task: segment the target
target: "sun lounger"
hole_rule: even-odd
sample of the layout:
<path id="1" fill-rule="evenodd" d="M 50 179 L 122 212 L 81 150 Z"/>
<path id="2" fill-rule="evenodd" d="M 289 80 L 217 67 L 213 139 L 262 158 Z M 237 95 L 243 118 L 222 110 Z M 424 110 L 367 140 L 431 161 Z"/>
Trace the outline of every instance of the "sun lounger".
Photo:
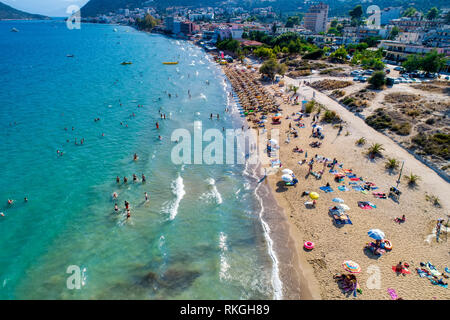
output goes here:
<path id="1" fill-rule="evenodd" d="M 363 187 L 362 189 L 359 185 L 357 186 L 352 186 L 352 189 L 358 191 L 363 191 Z"/>
<path id="2" fill-rule="evenodd" d="M 387 197 L 388 196 L 384 193 L 378 192 L 374 192 L 371 194 L 373 194 L 375 198 L 382 199 L 386 199 Z"/>

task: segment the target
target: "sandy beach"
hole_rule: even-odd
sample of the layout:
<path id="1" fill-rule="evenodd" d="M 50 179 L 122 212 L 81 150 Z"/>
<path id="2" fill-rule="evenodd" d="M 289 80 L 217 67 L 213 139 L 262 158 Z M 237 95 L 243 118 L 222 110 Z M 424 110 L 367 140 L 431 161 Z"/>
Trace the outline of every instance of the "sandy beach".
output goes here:
<path id="1" fill-rule="evenodd" d="M 282 110 L 282 124 L 265 123 L 267 131 L 275 127 L 280 130 L 279 155 L 283 168 L 291 169 L 300 182 L 295 186 L 286 186 L 281 177 L 281 169 L 276 175 L 269 175 L 267 179 L 277 203 L 282 209 L 288 228 L 279 228 L 283 232 L 288 232 L 292 243 L 294 267 L 301 283 L 301 289 L 298 298 L 294 295 L 286 298 L 295 299 L 374 299 L 381 300 L 392 299 L 390 292 L 394 292 L 403 299 L 428 299 L 449 300 L 450 294 L 449 289 L 431 283 L 429 279 L 420 277 L 416 270 L 422 262 L 430 262 L 441 272 L 449 266 L 449 247 L 444 226 L 438 243 L 433 233 L 437 219 L 442 218 L 446 221 L 450 204 L 449 193 L 449 184 L 429 168 L 388 137 L 366 125 L 364 121 L 325 95 L 288 77 L 284 77 L 285 86 L 281 88 L 266 83 L 265 88 L 272 94 L 281 89 L 286 91 L 289 84 L 299 86 L 297 93 L 300 102 L 304 96 L 308 101 L 313 98 L 328 109 L 337 113 L 344 123 L 343 131 L 338 135 L 338 128 L 330 124 L 319 123 L 325 136 L 319 149 L 310 147 L 310 143 L 319 140 L 311 136 L 313 116 L 303 117 L 304 128 L 299 128 L 293 119 L 298 117 L 295 113 L 301 111 L 301 105 L 294 105 L 281 98 L 277 98 Z M 347 176 L 339 184 L 321 161 L 315 161 L 313 171 L 325 171 L 320 180 L 308 173 L 308 162 L 299 165 L 300 160 L 309 160 L 317 155 L 320 158 L 337 159 L 338 163 L 337 171 L 350 170 L 359 178 L 373 183 L 378 189 L 364 193 L 353 189 Z M 389 193 L 389 188 L 396 185 L 398 173 L 393 173 L 385 168 L 386 159 L 393 157 L 404 162 L 403 175 L 415 174 L 421 177 L 416 188 L 409 187 L 403 176 L 399 188 L 402 193 L 398 202 L 392 200 L 375 198 L 373 192 Z M 346 260 L 354 260 L 361 268 L 361 272 L 356 275 L 362 292 L 355 297 L 343 292 L 333 278 L 335 274 L 345 273 L 341 263 Z M 394 248 L 379 257 L 363 249 L 367 243 L 373 241 L 367 234 L 369 229 L 382 229 Z M 338 197 L 351 209 L 347 213 L 353 224 L 337 225 L 329 212 L 329 208 L 337 204 L 331 200 Z M 372 160 L 364 153 L 372 143 L 380 143 L 384 146 L 383 157 Z M 304 205 L 311 200 L 308 195 L 301 195 L 305 192 L 318 192 L 320 197 L 314 209 Z M 410 274 L 398 274 L 391 269 L 400 262 L 408 262 Z M 369 210 L 358 208 L 358 201 L 368 201 L 377 207 Z M 442 207 L 436 207 L 426 199 L 426 194 L 438 197 Z M 290 143 L 285 143 L 290 124 L 298 133 L 297 139 L 290 135 Z M 305 241 L 313 241 L 316 247 L 309 252 L 302 248 Z M 358 147 L 355 143 L 361 136 L 367 140 L 365 145 Z M 334 191 L 326 193 L 319 189 L 328 183 Z M 406 222 L 399 224 L 393 220 L 405 214 Z M 339 191 L 338 186 L 346 185 L 349 191 Z M 303 149 L 303 153 L 292 152 L 295 147 Z M 258 71 L 252 71 L 252 77 L 259 78 Z M 283 92 L 284 97 L 294 94 Z M 234 65 L 224 68 L 234 68 Z"/>

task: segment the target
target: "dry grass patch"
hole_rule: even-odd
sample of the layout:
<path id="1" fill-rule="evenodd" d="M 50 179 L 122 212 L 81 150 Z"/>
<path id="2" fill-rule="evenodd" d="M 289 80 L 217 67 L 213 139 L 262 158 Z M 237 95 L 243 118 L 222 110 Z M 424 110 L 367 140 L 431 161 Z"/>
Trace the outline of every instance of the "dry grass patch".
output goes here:
<path id="1" fill-rule="evenodd" d="M 332 80 L 326 79 L 327 80 L 322 80 L 314 82 L 310 86 L 314 88 L 321 91 L 329 90 L 333 90 L 340 89 L 353 85 L 353 82 L 347 81 L 336 80 Z"/>

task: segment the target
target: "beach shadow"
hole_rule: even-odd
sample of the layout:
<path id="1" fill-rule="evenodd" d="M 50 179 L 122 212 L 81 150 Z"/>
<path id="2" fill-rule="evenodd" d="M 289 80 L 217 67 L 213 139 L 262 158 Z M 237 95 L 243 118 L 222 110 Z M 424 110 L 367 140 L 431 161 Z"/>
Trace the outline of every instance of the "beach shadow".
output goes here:
<path id="1" fill-rule="evenodd" d="M 283 192 L 288 191 L 288 187 L 287 189 L 286 185 L 284 181 L 279 181 L 279 183 L 278 181 L 276 185 L 277 187 L 276 192 Z"/>
<path id="2" fill-rule="evenodd" d="M 373 260 L 378 260 L 383 255 L 377 255 L 373 254 L 371 250 L 367 248 L 364 248 L 363 250 L 365 255 L 369 258 Z"/>

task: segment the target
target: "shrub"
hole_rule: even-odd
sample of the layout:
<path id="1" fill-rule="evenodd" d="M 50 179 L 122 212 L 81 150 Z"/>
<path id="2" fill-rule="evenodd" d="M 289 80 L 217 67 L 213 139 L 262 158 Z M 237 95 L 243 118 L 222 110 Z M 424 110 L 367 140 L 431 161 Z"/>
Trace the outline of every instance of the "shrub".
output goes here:
<path id="1" fill-rule="evenodd" d="M 309 114 L 313 112 L 316 107 L 315 105 L 315 101 L 312 100 L 310 101 L 309 102 L 305 104 L 305 112 Z"/>
<path id="2" fill-rule="evenodd" d="M 370 77 L 368 81 L 372 86 L 373 88 L 377 89 L 381 89 L 386 83 L 386 76 L 384 72 L 382 71 L 376 71 L 378 72 L 374 72 L 372 76 Z"/>
<path id="3" fill-rule="evenodd" d="M 319 49 L 308 53 L 303 56 L 303 59 L 316 60 L 320 59 L 322 58 L 324 54 L 324 50 L 323 49 Z"/>
<path id="4" fill-rule="evenodd" d="M 421 178 L 417 175 L 415 175 L 412 173 L 409 174 L 411 175 L 405 176 L 405 180 L 407 180 L 408 185 L 411 187 L 415 187 L 420 179 Z"/>
<path id="5" fill-rule="evenodd" d="M 399 124 L 394 124 L 391 128 L 391 130 L 395 132 L 399 135 L 405 136 L 410 134 L 412 128 L 410 123 L 406 122 Z"/>
<path id="6" fill-rule="evenodd" d="M 365 145 L 366 141 L 367 140 L 363 137 L 359 138 L 358 140 L 356 140 L 355 144 L 359 146 Z"/>
<path id="7" fill-rule="evenodd" d="M 340 121 L 340 117 L 337 115 L 335 111 L 326 110 L 323 115 L 322 117 L 322 121 L 327 123 L 331 123 L 338 122 Z"/>

